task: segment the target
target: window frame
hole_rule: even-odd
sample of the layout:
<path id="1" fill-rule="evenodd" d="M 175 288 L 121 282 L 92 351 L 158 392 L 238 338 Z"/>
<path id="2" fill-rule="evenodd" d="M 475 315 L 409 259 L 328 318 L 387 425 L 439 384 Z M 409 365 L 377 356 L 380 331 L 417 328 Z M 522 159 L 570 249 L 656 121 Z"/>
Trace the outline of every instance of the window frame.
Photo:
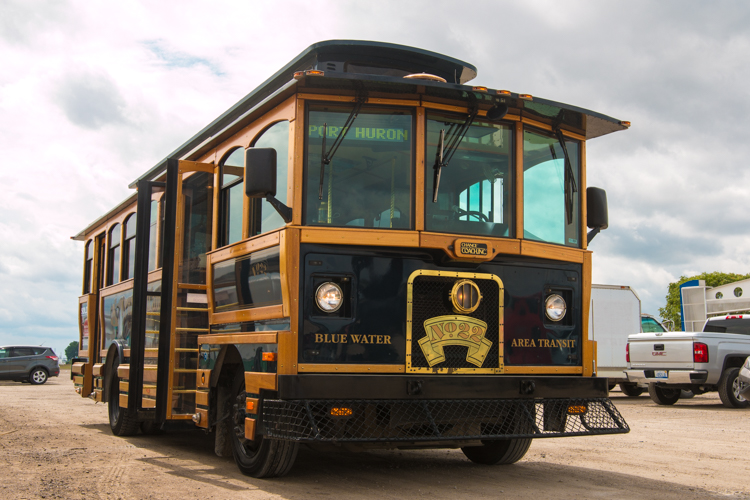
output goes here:
<path id="1" fill-rule="evenodd" d="M 307 195 L 309 186 L 308 182 L 309 174 L 309 150 L 310 144 L 308 132 L 310 124 L 310 117 L 311 107 L 327 107 L 348 108 L 351 103 L 352 109 L 355 104 L 348 102 L 321 100 L 307 100 L 305 103 L 303 133 L 303 146 L 301 204 L 299 208 L 301 215 L 301 225 L 306 227 L 323 228 L 333 228 L 347 230 L 357 230 L 416 231 L 418 213 L 416 192 L 418 187 L 416 183 L 418 178 L 416 172 L 417 168 L 418 146 L 417 135 L 419 128 L 418 120 L 427 118 L 420 117 L 416 106 L 409 104 L 402 105 L 394 104 L 381 105 L 368 103 L 362 106 L 358 114 L 361 115 L 372 109 L 381 110 L 408 111 L 411 117 L 411 134 L 410 145 L 411 155 L 409 167 L 409 206 L 408 210 L 409 216 L 407 227 L 399 228 L 392 228 L 357 226 L 312 224 L 308 224 L 308 200 Z M 327 141 L 328 150 L 333 141 Z"/>
<path id="2" fill-rule="evenodd" d="M 106 286 L 114 285 L 121 282 L 121 274 L 120 276 L 122 256 L 121 250 L 122 242 L 122 224 L 118 222 L 112 225 L 107 232 L 107 273 Z M 116 242 L 113 242 L 113 234 L 115 230 L 119 230 L 119 237 Z M 117 262 L 114 262 L 115 258 L 115 253 L 117 253 Z M 115 271 L 117 271 L 117 280 L 115 280 Z"/>

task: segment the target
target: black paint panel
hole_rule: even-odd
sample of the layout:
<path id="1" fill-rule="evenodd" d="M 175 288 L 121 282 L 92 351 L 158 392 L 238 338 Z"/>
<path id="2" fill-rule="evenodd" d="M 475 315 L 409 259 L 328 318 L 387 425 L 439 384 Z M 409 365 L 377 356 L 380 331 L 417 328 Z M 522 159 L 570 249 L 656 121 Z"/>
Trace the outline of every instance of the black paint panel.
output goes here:
<path id="1" fill-rule="evenodd" d="M 488 273 L 498 276 L 504 284 L 504 322 L 505 365 L 560 366 L 581 366 L 581 297 L 582 265 L 500 256 L 493 261 L 477 265 L 441 262 L 442 252 L 416 251 L 412 249 L 378 249 L 340 246 L 302 245 L 301 251 L 302 281 L 300 289 L 300 302 L 302 306 L 299 363 L 319 363 L 400 364 L 406 361 L 407 280 L 417 270 Z M 330 315 L 321 311 L 315 303 L 314 294 L 319 284 L 328 280 L 343 284 L 346 303 L 339 312 Z M 554 323 L 545 318 L 544 301 L 549 293 L 562 294 L 568 303 L 568 311 L 562 322 Z M 415 324 L 414 337 L 424 336 L 423 327 Z M 444 314 L 454 314 L 446 307 Z"/>

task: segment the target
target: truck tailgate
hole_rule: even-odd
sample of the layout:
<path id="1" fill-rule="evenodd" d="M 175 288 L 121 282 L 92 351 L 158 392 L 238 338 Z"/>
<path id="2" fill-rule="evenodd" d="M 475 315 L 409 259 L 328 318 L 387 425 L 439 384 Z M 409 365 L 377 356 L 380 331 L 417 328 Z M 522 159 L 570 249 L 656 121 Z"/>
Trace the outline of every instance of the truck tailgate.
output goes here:
<path id="1" fill-rule="evenodd" d="M 641 334 L 629 336 L 630 362 L 632 368 L 677 369 L 690 369 L 694 368 L 693 355 L 693 336 L 684 332 L 668 332 L 657 336 L 653 334 Z"/>

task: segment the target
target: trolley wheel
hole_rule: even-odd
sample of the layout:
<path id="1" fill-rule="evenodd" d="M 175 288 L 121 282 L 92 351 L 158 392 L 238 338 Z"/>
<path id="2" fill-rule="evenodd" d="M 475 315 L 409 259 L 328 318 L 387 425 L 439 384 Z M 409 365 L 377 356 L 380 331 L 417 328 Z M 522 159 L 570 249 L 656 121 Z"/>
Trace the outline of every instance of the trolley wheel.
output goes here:
<path id="1" fill-rule="evenodd" d="M 231 417 L 232 421 L 231 438 L 233 455 L 238 468 L 243 474 L 257 478 L 283 477 L 292 468 L 298 452 L 298 443 L 290 441 L 265 439 L 258 434 L 253 441 L 245 438 L 245 419 L 246 395 L 244 377 L 244 371 L 240 369 L 233 383 Z"/>
<path id="2" fill-rule="evenodd" d="M 531 444 L 532 438 L 516 438 L 511 439 L 492 441 L 483 441 L 481 446 L 472 446 L 460 448 L 467 458 L 475 463 L 486 465 L 506 464 L 512 464 L 520 460 L 527 452 Z"/>
<path id="3" fill-rule="evenodd" d="M 660 405 L 673 405 L 680 399 L 681 393 L 680 389 L 661 388 L 654 383 L 648 383 L 648 391 L 652 401 Z"/>
<path id="4" fill-rule="evenodd" d="M 117 375 L 117 370 L 119 362 L 112 367 L 113 372 L 109 390 L 108 407 L 109 423 L 113 434 L 117 436 L 130 436 L 136 434 L 139 428 L 139 424 L 136 419 L 130 417 L 125 409 L 120 408 L 119 403 L 119 378 Z"/>

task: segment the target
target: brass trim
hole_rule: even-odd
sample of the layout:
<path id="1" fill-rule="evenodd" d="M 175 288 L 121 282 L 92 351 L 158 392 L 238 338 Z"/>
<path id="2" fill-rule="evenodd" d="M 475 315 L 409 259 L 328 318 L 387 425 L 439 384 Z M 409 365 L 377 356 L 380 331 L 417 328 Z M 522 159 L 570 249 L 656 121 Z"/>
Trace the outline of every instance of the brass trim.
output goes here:
<path id="1" fill-rule="evenodd" d="M 495 374 L 504 372 L 504 285 L 501 279 L 496 275 L 484 273 L 454 272 L 427 270 L 417 270 L 410 275 L 407 284 L 407 312 L 406 345 L 406 373 L 424 373 L 443 374 L 447 373 L 464 374 L 491 373 Z M 420 276 L 435 276 L 474 280 L 491 280 L 496 282 L 499 288 L 498 335 L 498 366 L 482 368 L 461 368 L 457 369 L 441 368 L 415 367 L 411 366 L 413 325 L 412 321 L 413 309 L 413 290 L 414 280 Z"/>
<path id="2" fill-rule="evenodd" d="M 464 279 L 456 282 L 453 286 L 450 293 L 450 297 L 454 310 L 458 314 L 469 314 L 475 311 L 479 306 L 483 298 L 478 286 L 472 281 L 468 279 Z M 464 307 L 459 301 L 457 296 L 458 294 L 458 289 L 465 284 L 470 285 L 477 295 L 477 299 L 475 303 L 468 308 Z"/>
<path id="3" fill-rule="evenodd" d="M 278 332 L 265 332 L 261 333 L 253 332 L 246 333 L 240 332 L 241 333 L 223 334 L 210 334 L 198 336 L 198 344 L 226 345 L 227 344 L 276 344 L 278 341 Z"/>

